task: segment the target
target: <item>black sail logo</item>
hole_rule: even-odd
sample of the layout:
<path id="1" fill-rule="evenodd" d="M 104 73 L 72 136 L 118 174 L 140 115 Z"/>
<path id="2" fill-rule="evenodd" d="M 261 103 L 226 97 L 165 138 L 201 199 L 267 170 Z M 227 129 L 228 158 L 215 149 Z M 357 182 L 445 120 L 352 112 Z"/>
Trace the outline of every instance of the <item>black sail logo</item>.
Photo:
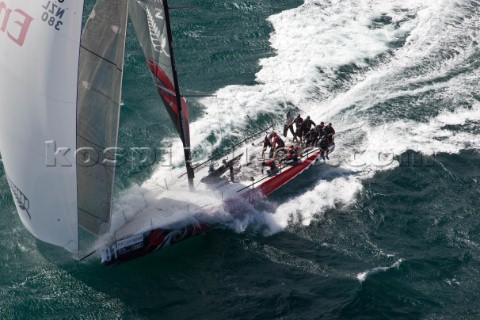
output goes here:
<path id="1" fill-rule="evenodd" d="M 19 208 L 27 214 L 29 219 L 31 220 L 31 216 L 29 212 L 30 206 L 30 204 L 28 199 L 22 191 L 13 183 L 11 179 L 7 176 L 7 180 L 9 184 L 12 193 L 17 204 Z"/>

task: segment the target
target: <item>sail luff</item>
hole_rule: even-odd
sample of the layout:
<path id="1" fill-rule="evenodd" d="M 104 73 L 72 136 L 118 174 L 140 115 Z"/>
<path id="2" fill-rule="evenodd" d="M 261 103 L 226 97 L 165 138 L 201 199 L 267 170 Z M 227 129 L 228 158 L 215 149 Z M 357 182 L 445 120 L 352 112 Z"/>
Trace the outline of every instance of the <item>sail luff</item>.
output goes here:
<path id="1" fill-rule="evenodd" d="M 173 45 L 172 46 L 173 40 L 168 3 L 168 0 L 164 0 L 163 2 L 165 14 L 166 25 L 170 55 L 171 62 L 172 66 L 173 78 L 175 90 L 175 95 L 177 103 L 178 109 L 179 122 L 180 130 L 180 136 L 183 144 L 185 161 L 190 189 L 193 189 L 194 183 L 193 181 L 194 177 L 194 171 L 191 164 L 192 159 L 191 154 L 190 143 L 185 135 L 187 129 L 188 123 L 185 122 L 183 111 L 183 107 L 182 98 L 179 87 L 178 78 L 175 61 Z"/>
<path id="2" fill-rule="evenodd" d="M 110 224 L 112 195 L 115 172 L 115 160 L 120 112 L 122 79 L 128 9 L 127 0 L 98 0 L 85 26 L 81 42 L 78 90 L 77 141 L 78 212 L 80 226 L 94 234 L 101 234 L 108 230 Z"/>

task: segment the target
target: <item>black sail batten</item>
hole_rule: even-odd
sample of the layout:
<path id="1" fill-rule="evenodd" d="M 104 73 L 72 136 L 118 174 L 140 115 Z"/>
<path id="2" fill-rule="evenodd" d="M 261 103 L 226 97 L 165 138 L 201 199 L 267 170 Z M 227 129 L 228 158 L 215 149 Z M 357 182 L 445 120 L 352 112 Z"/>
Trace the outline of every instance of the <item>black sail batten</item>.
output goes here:
<path id="1" fill-rule="evenodd" d="M 182 104 L 182 97 L 180 93 L 178 82 L 178 77 L 176 69 L 173 46 L 172 47 L 173 38 L 171 30 L 170 16 L 169 13 L 168 0 L 163 1 L 165 15 L 167 36 L 169 41 L 168 41 L 170 53 L 171 63 L 172 68 L 174 85 L 175 89 L 175 93 L 178 109 L 180 131 L 180 135 L 184 149 L 184 154 L 188 179 L 189 183 L 190 189 L 193 189 L 194 185 L 194 171 L 192 167 L 192 159 L 190 147 L 186 142 L 185 131 L 185 127 L 186 125 L 183 113 Z"/>

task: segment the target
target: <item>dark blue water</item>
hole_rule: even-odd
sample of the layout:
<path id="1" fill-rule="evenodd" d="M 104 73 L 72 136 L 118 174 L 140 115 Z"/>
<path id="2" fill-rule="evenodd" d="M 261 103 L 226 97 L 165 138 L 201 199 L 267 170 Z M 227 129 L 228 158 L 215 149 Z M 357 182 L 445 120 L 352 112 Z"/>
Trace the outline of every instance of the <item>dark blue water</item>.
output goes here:
<path id="1" fill-rule="evenodd" d="M 0 171 L 0 229 L 3 235 L 0 244 L 0 319 L 397 319 L 477 319 L 480 315 L 480 222 L 480 158 L 478 134 L 480 130 L 479 60 L 480 4 L 476 0 L 450 1 L 363 1 L 243 1 L 185 0 L 178 4 L 194 7 L 171 12 L 181 88 L 183 92 L 217 94 L 218 99 L 190 99 L 192 125 L 204 130 L 197 135 L 217 141 L 220 149 L 235 139 L 228 132 L 247 132 L 272 117 L 282 117 L 287 107 L 318 120 L 333 122 L 337 132 L 337 148 L 328 165 L 322 163 L 272 195 L 265 209 L 273 221 L 254 219 L 236 231 L 229 225 L 150 256 L 110 268 L 102 267 L 96 257 L 80 264 L 62 250 L 36 241 L 23 227 L 18 219 L 2 167 Z M 120 138 L 121 146 L 161 146 L 175 134 L 153 86 L 133 31 L 128 32 Z M 119 167 L 116 184 L 118 194 L 146 181 L 163 169 L 154 166 Z M 216 130 L 208 121 L 220 108 L 232 111 L 221 115 L 224 129 Z M 245 111 L 237 111 L 240 103 Z"/>

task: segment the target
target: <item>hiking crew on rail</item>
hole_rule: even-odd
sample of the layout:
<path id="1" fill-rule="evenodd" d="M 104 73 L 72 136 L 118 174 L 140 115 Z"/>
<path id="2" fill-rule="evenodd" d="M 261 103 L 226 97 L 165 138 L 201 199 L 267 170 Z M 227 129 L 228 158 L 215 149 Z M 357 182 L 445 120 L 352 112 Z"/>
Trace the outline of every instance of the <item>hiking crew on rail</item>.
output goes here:
<path id="1" fill-rule="evenodd" d="M 321 151 L 320 155 L 323 160 L 328 159 L 328 150 L 334 143 L 333 135 L 336 134 L 331 122 L 326 127 L 323 121 L 317 125 L 308 115 L 304 120 L 299 113 L 296 117 L 293 117 L 289 110 L 286 115 L 283 133 L 283 137 L 287 138 L 289 132 L 293 135 L 292 142 L 297 142 L 302 148 L 309 147 L 319 147 Z M 263 144 L 262 157 L 263 159 L 266 151 L 270 146 L 270 150 L 269 154 L 270 158 L 275 158 L 280 150 L 278 149 L 283 149 L 284 153 L 293 157 L 289 150 L 293 150 L 293 146 L 285 148 L 285 142 L 276 132 L 272 131 L 266 134 Z M 297 157 L 301 154 L 301 150 L 297 150 L 298 146 L 295 150 L 296 156 Z M 297 161 L 292 162 L 296 163 Z"/>

